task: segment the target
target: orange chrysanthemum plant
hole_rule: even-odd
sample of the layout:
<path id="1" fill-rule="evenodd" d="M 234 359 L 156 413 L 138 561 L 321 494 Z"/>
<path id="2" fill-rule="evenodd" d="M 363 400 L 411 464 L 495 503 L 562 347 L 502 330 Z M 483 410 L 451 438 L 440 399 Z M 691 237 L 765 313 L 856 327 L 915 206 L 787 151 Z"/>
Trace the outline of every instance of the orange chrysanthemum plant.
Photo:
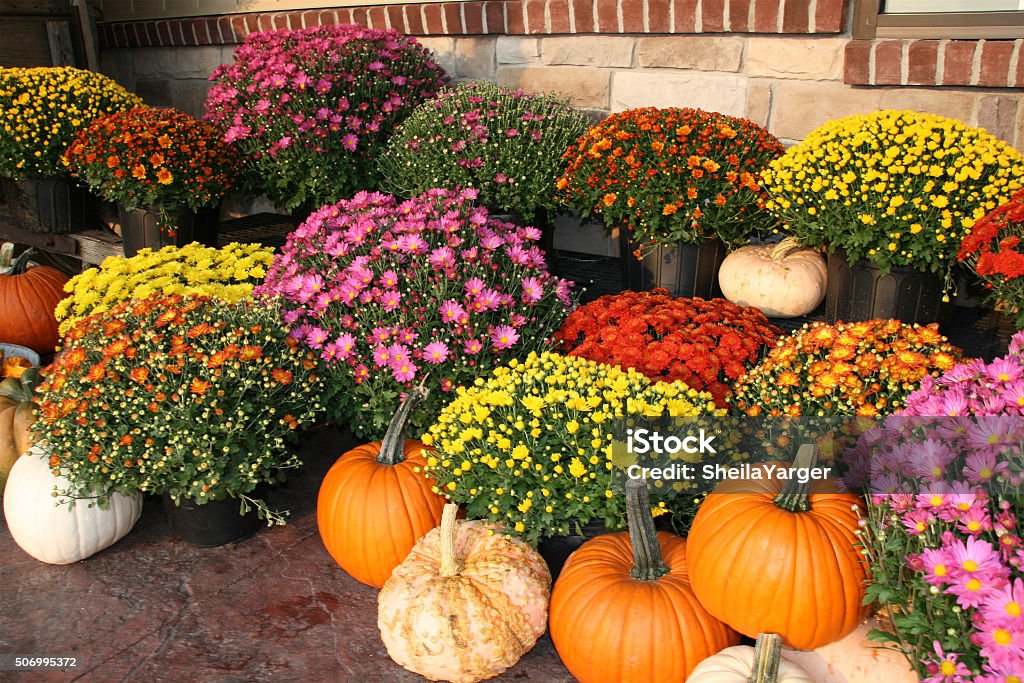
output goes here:
<path id="1" fill-rule="evenodd" d="M 926 326 L 908 325 L 896 320 L 875 319 L 867 322 L 827 324 L 819 322 L 809 324 L 779 340 L 775 348 L 737 384 L 733 397 L 733 406 L 750 416 L 829 417 L 886 415 L 902 407 L 905 399 L 926 375 L 937 376 L 952 368 L 961 355 L 961 350 L 949 344 L 935 324 Z"/>
<path id="2" fill-rule="evenodd" d="M 776 220 L 763 209 L 767 197 L 759 182 L 759 172 L 784 151 L 780 142 L 763 128 L 749 120 L 697 109 L 648 107 L 612 114 L 583 135 L 564 155 L 570 165 L 556 183 L 561 200 L 585 216 L 596 214 L 609 226 L 624 226 L 633 231 L 635 241 L 645 247 L 657 244 L 697 243 L 716 236 L 730 246 L 739 246 L 752 234 L 773 228 Z"/>
<path id="3" fill-rule="evenodd" d="M 1008 202 L 992 210 L 974 224 L 970 232 L 962 241 L 958 254 L 958 260 L 968 263 L 987 286 L 998 308 L 1003 308 L 1012 316 L 1017 329 L 1024 329 L 1024 251 L 1021 247 L 1021 241 L 1024 236 L 1024 189 L 1016 192 Z"/>
<path id="4" fill-rule="evenodd" d="M 211 124 L 170 108 L 137 107 L 96 118 L 76 136 L 63 155 L 63 162 L 72 174 L 105 199 L 129 208 L 156 206 L 167 208 L 185 206 L 194 210 L 215 204 L 232 187 L 241 169 L 241 159 L 232 147 L 221 141 L 219 131 Z"/>
<path id="5" fill-rule="evenodd" d="M 296 430 L 312 425 L 322 411 L 318 397 L 324 392 L 317 357 L 289 336 L 274 305 L 246 300 L 235 304 L 207 297 L 156 296 L 142 300 L 130 300 L 76 322 L 64 338 L 64 347 L 48 370 L 37 394 L 41 419 L 40 433 L 48 442 L 51 469 L 69 478 L 72 487 L 60 493 L 75 498 L 99 496 L 101 503 L 115 492 L 168 494 L 176 502 L 186 498 L 200 504 L 229 497 L 240 499 L 240 506 L 255 505 L 268 522 L 282 521 L 280 515 L 248 496 L 258 484 L 283 479 L 286 471 L 301 464 L 287 443 Z"/>
<path id="6" fill-rule="evenodd" d="M 675 298 L 662 288 L 649 292 L 626 291 L 602 297 L 579 308 L 568 316 L 555 336 L 564 352 L 596 362 L 635 369 L 652 380 L 670 382 L 680 380 L 693 390 L 710 392 L 719 407 L 725 407 L 733 384 L 758 362 L 781 334 L 757 308 L 739 306 L 724 299 Z"/>

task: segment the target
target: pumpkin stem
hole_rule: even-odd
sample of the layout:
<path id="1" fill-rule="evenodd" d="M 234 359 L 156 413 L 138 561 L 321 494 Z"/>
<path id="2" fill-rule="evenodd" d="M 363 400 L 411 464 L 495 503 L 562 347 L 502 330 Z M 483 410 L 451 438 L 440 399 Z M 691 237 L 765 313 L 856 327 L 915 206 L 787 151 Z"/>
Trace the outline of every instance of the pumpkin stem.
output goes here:
<path id="1" fill-rule="evenodd" d="M 15 246 L 13 242 L 5 242 L 0 248 L 0 269 L 9 269 L 11 266 L 14 247 Z"/>
<path id="2" fill-rule="evenodd" d="M 457 532 L 457 523 L 458 505 L 454 503 L 446 503 L 443 509 L 440 528 L 441 540 L 440 552 L 441 550 L 440 577 L 451 577 L 459 574 L 462 569 L 462 564 L 456 552 L 455 547 Z"/>
<path id="3" fill-rule="evenodd" d="M 20 254 L 14 261 L 7 275 L 20 275 L 25 273 L 29 259 L 35 252 L 35 248 L 29 248 Z"/>
<path id="4" fill-rule="evenodd" d="M 634 566 L 631 572 L 633 578 L 645 581 L 653 581 L 669 573 L 669 569 L 665 564 L 662 557 L 650 505 L 648 488 L 645 480 L 629 478 L 625 484 L 626 506 L 629 535 L 634 557 Z"/>
<path id="5" fill-rule="evenodd" d="M 753 669 L 747 683 L 776 683 L 781 661 L 781 637 L 777 634 L 762 634 L 758 635 L 755 643 Z"/>
<path id="6" fill-rule="evenodd" d="M 380 452 L 376 459 L 377 463 L 394 466 L 404 461 L 404 429 L 413 409 L 429 395 L 429 391 L 422 383 L 417 387 L 409 392 L 393 417 L 383 439 Z"/>
<path id="7" fill-rule="evenodd" d="M 805 512 L 811 509 L 808 494 L 810 486 L 810 477 L 804 477 L 807 481 L 800 483 L 799 479 L 795 477 L 787 480 L 781 491 L 775 498 L 773 502 L 781 508 L 790 512 Z M 793 468 L 812 468 L 816 465 L 817 451 L 817 445 L 813 443 L 806 443 L 801 445 L 793 462 Z"/>
<path id="8" fill-rule="evenodd" d="M 789 236 L 780 241 L 770 252 L 770 258 L 774 261 L 780 261 L 793 252 L 805 248 L 803 244 L 795 237 Z"/>

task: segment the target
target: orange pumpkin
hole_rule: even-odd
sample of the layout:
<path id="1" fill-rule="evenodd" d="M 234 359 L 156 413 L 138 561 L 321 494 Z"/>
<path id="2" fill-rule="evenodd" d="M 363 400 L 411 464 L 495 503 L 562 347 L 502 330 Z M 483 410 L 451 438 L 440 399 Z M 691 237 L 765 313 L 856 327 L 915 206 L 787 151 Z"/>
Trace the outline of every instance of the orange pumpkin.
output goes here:
<path id="1" fill-rule="evenodd" d="M 704 500 L 692 525 L 687 545 L 692 589 L 709 612 L 751 638 L 762 632 L 780 634 L 787 646 L 808 651 L 838 640 L 853 631 L 865 616 L 866 567 L 857 546 L 858 508 L 864 505 L 858 496 L 843 492 L 823 481 L 801 484 L 795 477 L 787 480 L 771 477 L 769 467 L 790 467 L 782 462 L 753 465 L 751 480 L 725 480 Z M 793 467 L 814 467 L 817 446 L 808 443 L 801 447 Z M 759 480 L 754 471 L 763 472 Z"/>
<path id="2" fill-rule="evenodd" d="M 655 533 L 646 484 L 641 480 L 631 480 L 625 485 L 629 531 L 603 535 L 586 542 L 570 556 L 553 589 L 549 620 L 550 636 L 563 663 L 581 683 L 649 683 L 653 681 L 683 681 L 702 660 L 739 641 L 739 635 L 708 613 L 696 599 L 688 578 L 685 539 L 666 532 Z"/>
<path id="3" fill-rule="evenodd" d="M 22 253 L 5 273 L 0 273 L 0 341 L 27 347 L 41 354 L 52 353 L 58 341 L 58 324 L 54 315 L 54 309 L 65 296 L 63 286 L 70 279 L 57 269 L 47 266 L 26 266 L 33 250 L 29 249 Z"/>
<path id="4" fill-rule="evenodd" d="M 425 398 L 427 393 L 423 387 L 411 392 L 395 414 L 382 441 L 361 445 L 342 455 L 329 470 L 320 487 L 317 505 L 318 528 L 327 551 L 342 568 L 358 581 L 379 588 L 386 582 L 395 568 L 403 561 L 420 538 L 440 523 L 445 499 L 432 491 L 435 482 L 416 470 L 427 465 L 423 456 L 424 445 L 421 441 L 403 440 L 404 427 L 414 406 Z"/>

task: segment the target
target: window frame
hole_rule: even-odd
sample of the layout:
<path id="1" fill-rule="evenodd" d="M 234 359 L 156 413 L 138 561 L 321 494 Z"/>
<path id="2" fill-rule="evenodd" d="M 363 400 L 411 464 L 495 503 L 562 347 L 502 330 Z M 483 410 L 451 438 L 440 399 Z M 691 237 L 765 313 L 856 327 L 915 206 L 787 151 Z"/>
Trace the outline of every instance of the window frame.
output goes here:
<path id="1" fill-rule="evenodd" d="M 883 0 L 855 0 L 852 34 L 854 39 L 897 38 L 924 39 L 1013 39 L 1024 38 L 1024 11 L 887 14 L 881 11 Z"/>

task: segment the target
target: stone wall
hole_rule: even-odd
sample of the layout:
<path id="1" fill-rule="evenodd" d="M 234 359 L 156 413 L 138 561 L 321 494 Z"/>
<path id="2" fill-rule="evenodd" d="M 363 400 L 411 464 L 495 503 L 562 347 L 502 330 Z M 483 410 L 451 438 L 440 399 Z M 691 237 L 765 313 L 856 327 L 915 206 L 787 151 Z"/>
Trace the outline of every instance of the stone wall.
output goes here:
<path id="1" fill-rule="evenodd" d="M 881 109 L 910 109 L 949 116 L 986 129 L 1019 148 L 1024 148 L 1024 96 L 1019 84 L 1024 40 L 998 41 L 852 41 L 848 33 L 808 33 L 826 22 L 810 10 L 797 22 L 785 23 L 780 12 L 772 33 L 728 33 L 739 12 L 714 24 L 704 18 L 704 28 L 689 26 L 686 33 L 652 33 L 653 0 L 642 2 L 643 18 L 635 33 L 628 33 L 623 10 L 631 0 L 618 0 L 618 24 L 602 33 L 597 16 L 606 3 L 596 0 L 591 31 L 560 35 L 552 21 L 554 0 L 541 3 L 543 22 L 530 19 L 528 8 L 537 6 L 535 0 L 522 4 L 522 16 L 505 14 L 501 32 L 485 22 L 475 35 L 450 35 L 454 31 L 469 32 L 465 8 L 458 29 L 454 20 L 444 22 L 444 35 L 431 35 L 426 23 L 416 24 L 418 39 L 434 52 L 440 64 L 457 80 L 485 79 L 534 91 L 559 91 L 596 116 L 642 106 L 692 106 L 750 118 L 790 145 L 829 119 Z M 205 19 L 212 24 L 167 27 L 168 22 L 155 22 L 153 29 L 121 25 L 101 31 L 103 70 L 156 105 L 172 106 L 201 115 L 210 71 L 231 59 L 232 48 L 248 31 L 290 22 L 288 18 L 264 21 L 265 14 L 254 19 Z M 559 247 L 599 254 L 616 254 L 617 246 L 600 228 L 568 226 L 557 231 Z M 325 19 L 347 20 L 336 11 L 297 13 L 296 27 Z M 996 79 L 984 60 L 986 53 L 1009 60 Z M 935 61 L 935 69 L 923 78 L 920 54 Z M 816 11 L 843 3 L 816 1 Z M 406 27 L 410 12 L 400 14 Z M 573 31 L 584 24 L 574 18 Z"/>

